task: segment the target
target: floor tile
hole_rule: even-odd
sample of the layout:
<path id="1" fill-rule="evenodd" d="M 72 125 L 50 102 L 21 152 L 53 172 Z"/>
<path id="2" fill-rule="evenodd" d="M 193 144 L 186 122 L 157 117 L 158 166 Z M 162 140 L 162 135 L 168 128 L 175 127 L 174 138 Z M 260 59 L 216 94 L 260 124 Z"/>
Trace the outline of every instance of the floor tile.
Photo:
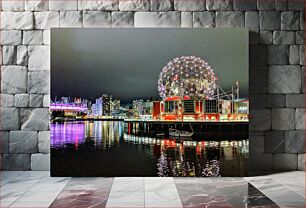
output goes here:
<path id="1" fill-rule="evenodd" d="M 145 201 L 144 196 L 144 192 L 111 192 L 109 196 L 109 198 L 106 205 L 106 208 L 112 208 L 129 207 L 133 208 L 138 207 L 144 207 Z"/>
<path id="2" fill-rule="evenodd" d="M 140 177 L 136 179 L 132 178 L 115 178 L 111 188 L 111 192 L 144 192 L 144 179 L 141 177 Z"/>
<path id="3" fill-rule="evenodd" d="M 101 191 L 98 195 L 95 191 L 89 190 L 64 190 L 64 191 L 60 193 L 60 194 L 50 207 L 53 208 L 62 208 L 83 207 L 91 207 L 91 208 L 95 207 L 100 208 L 105 207 L 109 192 L 101 193 Z"/>

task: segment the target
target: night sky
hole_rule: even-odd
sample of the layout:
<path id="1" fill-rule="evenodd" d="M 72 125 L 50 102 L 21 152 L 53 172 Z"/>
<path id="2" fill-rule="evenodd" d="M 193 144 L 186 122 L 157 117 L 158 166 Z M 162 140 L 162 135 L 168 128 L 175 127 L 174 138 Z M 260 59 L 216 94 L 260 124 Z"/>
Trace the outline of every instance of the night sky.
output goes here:
<path id="1" fill-rule="evenodd" d="M 164 29 L 139 29 L 128 29 L 124 28 L 116 29 L 107 28 L 81 29 L 54 29 L 51 30 L 51 96 L 53 100 L 55 96 L 60 97 L 64 96 L 88 98 L 92 101 L 104 94 L 112 94 L 114 98 L 119 98 L 123 104 L 135 99 L 143 98 L 145 99 L 151 97 L 160 99 L 157 88 L 157 82 L 159 74 L 164 66 L 175 57 L 192 55 L 200 57 L 206 61 L 212 67 L 219 77 L 221 87 L 226 91 L 230 89 L 237 79 L 240 83 L 240 92 L 242 96 L 248 97 L 248 31 L 244 29 Z"/>

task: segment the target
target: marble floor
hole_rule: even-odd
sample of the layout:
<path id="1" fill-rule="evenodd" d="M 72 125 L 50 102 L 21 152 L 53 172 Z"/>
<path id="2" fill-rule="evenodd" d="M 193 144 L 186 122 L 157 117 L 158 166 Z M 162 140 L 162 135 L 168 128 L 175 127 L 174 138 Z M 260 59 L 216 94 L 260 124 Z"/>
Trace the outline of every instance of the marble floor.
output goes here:
<path id="1" fill-rule="evenodd" d="M 127 207 L 172 208 L 189 207 L 198 208 L 229 207 L 233 208 L 252 207 L 285 207 L 300 208 L 305 207 L 305 172 L 288 172 L 255 177 L 239 177 L 233 178 L 229 177 L 219 178 L 167 178 L 145 177 L 85 178 L 50 177 L 49 172 L 31 171 L 5 171 L 1 173 L 1 190 L 0 207 L 37 208 L 49 207 L 56 208 L 92 207 L 97 208 L 103 207 L 110 208 Z"/>

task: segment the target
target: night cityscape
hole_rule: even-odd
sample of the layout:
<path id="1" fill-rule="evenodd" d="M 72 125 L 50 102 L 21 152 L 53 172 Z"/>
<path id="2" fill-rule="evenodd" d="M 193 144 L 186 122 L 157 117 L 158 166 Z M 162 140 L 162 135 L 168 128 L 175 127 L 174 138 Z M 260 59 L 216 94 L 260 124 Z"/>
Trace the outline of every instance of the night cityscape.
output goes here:
<path id="1" fill-rule="evenodd" d="M 239 81 L 237 80 L 230 91 L 225 92 L 219 84 L 219 78 L 206 62 L 197 57 L 192 56 L 175 58 L 166 65 L 160 75 L 158 82 L 158 90 L 162 100 L 144 99 L 136 99 L 125 105 L 120 105 L 120 99 L 116 98 L 108 94 L 104 94 L 96 99 L 93 103 L 85 98 L 75 98 L 63 97 L 59 100 L 54 100 L 51 105 L 52 117 L 53 120 L 68 118 L 69 119 L 77 118 L 82 119 L 132 119 L 146 121 L 158 120 L 159 121 L 197 121 L 201 122 L 210 121 L 248 121 L 248 111 L 249 103 L 248 98 L 239 98 Z"/>
<path id="2" fill-rule="evenodd" d="M 54 47 L 52 63 L 52 87 L 50 108 L 51 152 L 51 175 L 56 176 L 193 176 L 200 177 L 225 176 L 247 176 L 248 156 L 248 133 L 249 111 L 247 63 L 244 58 L 247 51 L 243 44 L 240 48 L 230 42 L 214 48 L 224 61 L 219 61 L 201 46 L 188 47 L 174 43 L 173 35 L 175 30 L 159 30 L 164 39 L 163 46 L 156 47 L 148 42 L 137 45 L 133 55 L 124 51 L 137 41 L 149 39 L 157 30 L 140 30 L 139 34 L 132 30 L 123 30 L 122 45 L 110 48 L 107 52 L 94 45 L 96 55 L 88 56 L 82 52 L 87 50 L 70 41 L 79 38 L 83 41 L 82 31 L 73 33 L 58 30 Z M 111 30 L 105 30 L 102 37 L 90 30 L 91 36 L 105 41 L 97 41 L 98 45 L 108 45 L 118 33 L 113 34 Z M 203 37 L 200 30 L 193 33 L 186 31 L 180 34 L 185 38 L 195 34 L 201 35 L 201 44 L 211 45 L 209 39 L 215 41 L 215 33 L 206 32 Z M 72 55 L 66 57 L 59 49 L 64 45 Z M 232 38 L 241 45 L 244 33 L 240 39 L 235 35 L 229 34 L 228 38 Z M 223 49 L 227 47 L 233 49 L 233 54 Z M 62 42 L 62 36 L 73 37 Z M 162 47 L 169 53 L 160 53 Z M 62 79 L 68 75 L 70 79 Z M 87 67 L 88 72 L 81 67 Z M 179 55 L 177 51 L 183 51 Z"/>

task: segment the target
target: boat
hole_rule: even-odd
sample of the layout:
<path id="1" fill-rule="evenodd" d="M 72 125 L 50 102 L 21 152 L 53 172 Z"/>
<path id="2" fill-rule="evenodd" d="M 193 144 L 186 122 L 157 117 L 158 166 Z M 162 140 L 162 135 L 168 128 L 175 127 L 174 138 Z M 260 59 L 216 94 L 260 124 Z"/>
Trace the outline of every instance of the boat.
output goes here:
<path id="1" fill-rule="evenodd" d="M 191 136 L 195 133 L 194 132 L 182 131 L 176 129 L 170 128 L 169 130 L 169 134 L 170 136 L 179 137 L 193 137 Z"/>
<path id="2" fill-rule="evenodd" d="M 156 137 L 164 137 L 165 135 L 165 133 L 158 133 L 157 132 Z"/>

